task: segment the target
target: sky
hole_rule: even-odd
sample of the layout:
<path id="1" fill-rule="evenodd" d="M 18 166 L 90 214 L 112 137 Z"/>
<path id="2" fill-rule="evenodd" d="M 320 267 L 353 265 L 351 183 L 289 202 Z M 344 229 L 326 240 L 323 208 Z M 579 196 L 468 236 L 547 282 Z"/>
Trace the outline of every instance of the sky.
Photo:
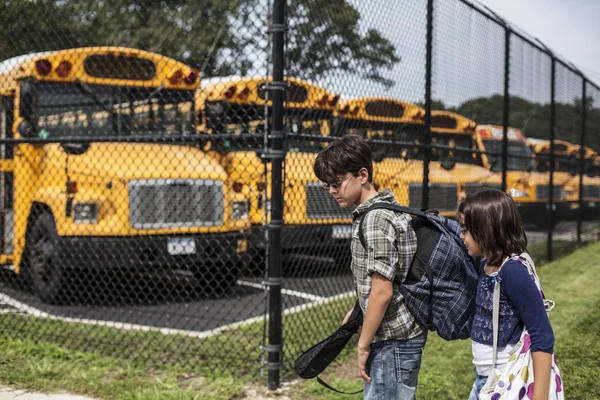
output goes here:
<path id="1" fill-rule="evenodd" d="M 482 16 L 458 0 L 434 0 L 434 16 L 432 98 L 443 102 L 448 106 L 457 106 L 469 100 L 503 93 L 504 75 L 504 28 Z M 425 94 L 426 4 L 425 0 L 405 0 L 392 2 L 388 0 L 348 0 L 360 13 L 359 29 L 364 36 L 370 28 L 377 30 L 394 45 L 401 61 L 388 70 L 383 70 L 382 75 L 395 83 L 390 87 L 366 79 L 358 74 L 353 75 L 342 71 L 333 73 L 316 83 L 340 94 L 343 98 L 362 97 L 389 97 L 416 103 L 423 103 Z M 480 4 L 484 4 L 528 36 L 537 38 L 564 60 L 574 63 L 589 79 L 600 85 L 600 0 L 479 0 Z M 513 35 L 511 41 L 510 96 L 518 96 L 535 103 L 549 104 L 551 94 L 551 66 L 550 57 Z M 581 96 L 581 78 L 563 67 L 557 67 L 556 100 L 563 103 L 570 103 Z M 595 104 L 600 103 L 600 89 L 594 93 Z"/>
<path id="2" fill-rule="evenodd" d="M 532 36 L 537 38 L 552 50 L 572 62 L 590 79 L 600 85 L 600 0 L 479 0 L 480 3 L 488 7 L 508 22 L 520 27 Z"/>

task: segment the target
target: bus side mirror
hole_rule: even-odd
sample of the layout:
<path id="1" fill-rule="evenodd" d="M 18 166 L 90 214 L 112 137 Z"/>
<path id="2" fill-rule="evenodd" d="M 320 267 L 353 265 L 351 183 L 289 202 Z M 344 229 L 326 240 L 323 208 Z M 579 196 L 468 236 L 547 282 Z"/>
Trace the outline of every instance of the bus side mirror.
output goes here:
<path id="1" fill-rule="evenodd" d="M 18 131 L 21 137 L 26 138 L 30 138 L 35 136 L 35 131 L 36 131 L 35 127 L 32 122 L 28 120 L 24 120 L 20 122 L 18 127 Z"/>
<path id="2" fill-rule="evenodd" d="M 34 82 L 30 81 L 24 81 L 21 85 L 20 91 L 19 108 L 19 113 L 23 120 L 18 127 L 19 134 L 23 137 L 29 138 L 34 137 L 37 133 L 36 124 L 37 126 L 37 117 L 36 90 L 37 88 Z"/>
<path id="3" fill-rule="evenodd" d="M 67 154 L 76 155 L 80 155 L 84 153 L 89 149 L 91 143 L 87 142 L 73 143 L 67 143 L 63 142 L 62 141 L 61 146 L 63 149 Z"/>
<path id="4" fill-rule="evenodd" d="M 449 171 L 455 168 L 456 164 L 456 162 L 451 160 L 442 160 L 441 163 L 441 167 L 446 170 Z"/>

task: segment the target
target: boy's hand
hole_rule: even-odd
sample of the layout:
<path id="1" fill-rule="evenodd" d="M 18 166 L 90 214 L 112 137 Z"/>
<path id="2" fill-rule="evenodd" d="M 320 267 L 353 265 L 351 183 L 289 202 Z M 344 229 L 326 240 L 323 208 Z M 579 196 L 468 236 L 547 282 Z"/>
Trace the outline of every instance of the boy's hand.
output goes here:
<path id="1" fill-rule="evenodd" d="M 346 324 L 350 317 L 352 313 L 353 309 L 353 307 L 346 315 L 344 319 L 343 320 L 342 325 Z"/>
<path id="2" fill-rule="evenodd" d="M 370 354 L 370 345 L 362 345 L 359 342 L 358 349 L 358 365 L 359 373 L 364 382 L 369 383 L 371 382 L 371 378 L 367 375 L 366 370 L 366 364 Z"/>

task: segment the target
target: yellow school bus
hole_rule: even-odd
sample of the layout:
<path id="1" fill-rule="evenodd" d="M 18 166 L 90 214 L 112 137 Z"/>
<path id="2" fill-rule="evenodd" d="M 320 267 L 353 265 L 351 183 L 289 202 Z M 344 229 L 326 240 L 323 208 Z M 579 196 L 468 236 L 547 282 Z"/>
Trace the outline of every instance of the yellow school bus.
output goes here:
<path id="1" fill-rule="evenodd" d="M 600 157 L 595 150 L 588 147 L 584 147 L 584 185 L 583 189 L 584 209 L 584 219 L 596 219 L 600 218 Z M 575 144 L 572 148 L 572 155 L 577 159 L 577 163 L 579 166 L 580 154 L 580 146 Z"/>
<path id="2" fill-rule="evenodd" d="M 318 152 L 326 143 L 307 140 L 302 136 L 324 137 L 330 134 L 333 112 L 339 97 L 321 87 L 291 77 L 286 79 L 285 124 L 287 132 L 287 154 L 285 159 L 284 192 L 283 262 L 290 268 L 313 268 L 317 266 L 325 268 L 349 260 L 348 245 L 351 233 L 351 212 L 339 206 L 314 175 L 312 166 Z M 272 102 L 268 97 L 268 87 L 272 78 L 260 77 L 234 77 L 203 79 L 202 89 L 197 92 L 196 105 L 201 123 L 198 130 L 211 135 L 211 147 L 221 153 L 221 164 L 234 181 L 242 182 L 249 187 L 250 213 L 253 234 L 249 246 L 255 253 L 252 267 L 261 269 L 265 243 L 263 227 L 270 207 L 270 163 L 264 158 L 265 132 L 269 132 Z"/>
<path id="3" fill-rule="evenodd" d="M 0 63 L 1 126 L 3 139 L 27 139 L 28 143 L 4 144 L 1 153 L 2 227 L 3 237 L 0 263 L 11 266 L 30 282 L 35 293 L 45 302 L 60 302 L 75 282 L 74 273 L 133 269 L 145 272 L 172 270 L 196 276 L 198 283 L 219 283 L 223 288 L 235 282 L 239 268 L 239 257 L 246 247 L 245 233 L 250 227 L 244 194 L 231 189 L 228 176 L 216 157 L 193 144 L 183 145 L 179 139 L 195 135 L 194 94 L 199 85 L 198 73 L 186 65 L 155 53 L 120 47 L 91 47 L 24 55 Z"/>
<path id="4" fill-rule="evenodd" d="M 424 109 L 411 103 L 390 98 L 376 97 L 365 97 L 341 101 L 336 112 L 334 134 L 340 136 L 348 134 L 357 134 L 374 141 L 371 145 L 374 159 L 374 183 L 379 189 L 391 188 L 399 203 L 415 208 L 422 208 L 423 163 L 422 159 L 423 151 L 417 146 L 422 140 L 424 133 Z M 458 180 L 442 167 L 439 161 L 434 161 L 430 163 L 429 182 L 429 201 L 428 208 L 437 210 L 443 215 L 454 217 L 459 199 Z"/>
<path id="5" fill-rule="evenodd" d="M 507 132 L 508 138 L 507 179 L 507 192 L 513 199 L 519 208 L 525 222 L 533 223 L 540 229 L 548 229 L 548 222 L 547 213 L 549 201 L 549 177 L 545 174 L 536 171 L 532 153 L 526 142 L 526 138 L 520 130 L 510 127 Z M 475 132 L 478 148 L 487 152 L 483 158 L 484 166 L 492 171 L 502 173 L 502 157 L 503 127 L 491 125 L 478 125 Z M 564 214 L 564 189 L 560 182 L 555 178 L 553 189 L 553 196 L 555 215 L 552 223 L 556 225 Z"/>
<path id="6" fill-rule="evenodd" d="M 438 110 L 432 110 L 431 132 L 432 136 L 432 143 L 449 147 L 451 148 L 432 148 L 433 157 L 440 160 L 442 166 L 458 179 L 462 199 L 484 187 L 501 190 L 502 184 L 502 179 L 500 175 L 484 167 L 483 157 L 482 153 L 472 153 L 455 150 L 454 148 L 478 150 L 475 134 L 476 122 L 456 113 Z"/>

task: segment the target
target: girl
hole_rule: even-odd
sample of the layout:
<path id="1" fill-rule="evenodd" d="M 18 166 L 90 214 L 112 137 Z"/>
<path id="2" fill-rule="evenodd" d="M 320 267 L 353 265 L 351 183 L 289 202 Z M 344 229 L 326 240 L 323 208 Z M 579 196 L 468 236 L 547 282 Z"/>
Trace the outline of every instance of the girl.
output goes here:
<path id="1" fill-rule="evenodd" d="M 539 290 L 529 274 L 527 267 L 517 260 L 510 260 L 503 264 L 507 257 L 526 252 L 527 239 L 520 214 L 513 200 L 506 193 L 493 189 L 484 189 L 466 198 L 459 206 L 457 215 L 461 228 L 461 236 L 470 256 L 483 258 L 476 297 L 476 312 L 471 332 L 473 360 L 475 367 L 476 377 L 469 400 L 478 400 L 480 391 L 492 369 L 493 348 L 492 317 L 494 282 L 501 282 L 499 322 L 497 370 L 502 371 L 519 340 L 525 326 L 531 337 L 531 346 L 534 374 L 533 400 L 548 400 L 548 393 L 554 341 L 554 335 Z"/>

